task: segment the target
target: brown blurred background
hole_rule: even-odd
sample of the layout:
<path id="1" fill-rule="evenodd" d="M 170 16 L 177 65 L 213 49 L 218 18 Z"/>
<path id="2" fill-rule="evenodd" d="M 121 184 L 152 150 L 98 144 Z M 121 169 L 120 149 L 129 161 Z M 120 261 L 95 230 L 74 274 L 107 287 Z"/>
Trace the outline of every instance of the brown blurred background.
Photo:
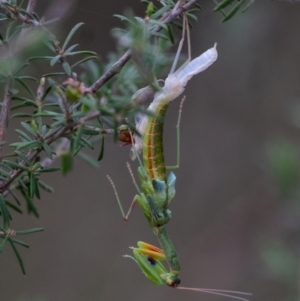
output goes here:
<path id="1" fill-rule="evenodd" d="M 187 97 L 183 112 L 181 130 L 181 167 L 176 173 L 178 182 L 176 196 L 171 205 L 173 216 L 167 228 L 179 255 L 182 269 L 180 274 L 183 286 L 215 288 L 253 292 L 252 301 L 295 301 L 300 299 L 299 255 L 300 251 L 300 217 L 298 163 L 300 144 L 299 136 L 300 112 L 300 41 L 299 37 L 300 19 L 300 4 L 268 0 L 258 1 L 244 14 L 239 13 L 229 22 L 220 24 L 221 14 L 212 12 L 213 1 L 199 1 L 204 9 L 198 13 L 199 21 L 192 33 L 192 53 L 194 58 L 218 41 L 219 59 L 211 68 L 191 80 L 185 91 Z M 77 159 L 73 173 L 65 177 L 60 175 L 44 177 L 55 189 L 55 194 L 43 194 L 43 201 L 38 201 L 41 219 L 25 215 L 16 219 L 15 228 L 45 227 L 47 231 L 26 237 L 31 249 L 20 249 L 28 274 L 23 276 L 11 250 L 7 247 L 1 257 L 1 296 L 6 301 L 40 301 L 153 300 L 228 300 L 227 298 L 155 286 L 146 279 L 134 262 L 121 256 L 132 252 L 127 248 L 140 240 L 158 245 L 139 207 L 133 212 L 131 220 L 127 223 L 122 220 L 112 189 L 106 178 L 106 174 L 112 175 L 126 209 L 136 192 L 125 165 L 129 158 L 129 148 L 121 148 L 109 138 L 100 168 L 96 171 Z M 116 48 L 110 33 L 110 29 L 121 24 L 112 14 L 122 14 L 127 7 L 132 7 L 137 15 L 143 16 L 146 7 L 138 1 L 107 1 L 77 0 L 66 11 L 67 17 L 62 17 L 61 26 L 64 36 L 79 20 L 86 24 L 73 39 L 83 49 L 95 50 L 105 61 L 109 52 Z M 165 153 L 167 164 L 175 163 L 176 134 L 175 129 L 179 99 L 170 106 L 165 125 Z M 40 1 L 36 10 L 53 17 L 60 14 L 69 1 L 57 0 L 57 6 L 53 6 L 53 1 Z"/>

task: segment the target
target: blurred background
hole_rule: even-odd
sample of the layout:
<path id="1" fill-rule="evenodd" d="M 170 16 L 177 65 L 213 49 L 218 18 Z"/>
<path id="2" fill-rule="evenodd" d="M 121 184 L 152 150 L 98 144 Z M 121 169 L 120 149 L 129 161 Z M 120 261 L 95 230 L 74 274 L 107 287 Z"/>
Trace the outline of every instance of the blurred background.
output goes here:
<path id="1" fill-rule="evenodd" d="M 167 228 L 178 253 L 182 269 L 180 275 L 183 286 L 212 288 L 253 292 L 252 301 L 295 301 L 300 299 L 300 204 L 299 165 L 300 143 L 300 60 L 299 19 L 300 5 L 279 1 L 258 1 L 244 14 L 239 13 L 225 24 L 220 24 L 221 14 L 212 12 L 213 1 L 198 1 L 205 8 L 198 13 L 199 20 L 191 34 L 193 58 L 218 43 L 219 58 L 216 63 L 205 72 L 194 77 L 187 86 L 181 126 L 181 156 L 180 169 L 175 172 L 177 177 L 176 196 L 171 204 L 172 218 Z M 139 208 L 135 209 L 129 222 L 123 222 L 112 188 L 106 178 L 107 173 L 113 178 L 126 209 L 136 193 L 125 164 L 129 159 L 129 147 L 121 147 L 109 137 L 101 167 L 96 171 L 77 159 L 73 172 L 66 176 L 59 175 L 44 177 L 55 189 L 55 194 L 43 194 L 43 200 L 37 203 L 41 218 L 25 215 L 13 224 L 17 228 L 45 227 L 46 231 L 25 237 L 31 248 L 20 250 L 28 273 L 24 277 L 10 248 L 6 248 L 1 257 L 0 283 L 3 301 L 39 301 L 62 300 L 67 301 L 134 300 L 228 300 L 227 298 L 154 286 L 144 277 L 136 263 L 121 256 L 132 252 L 129 248 L 141 240 L 157 245 L 157 241 Z M 78 21 L 86 23 L 73 39 L 85 49 L 96 51 L 105 62 L 110 51 L 114 51 L 117 45 L 111 36 L 110 29 L 122 23 L 111 15 L 123 13 L 130 6 L 137 15 L 144 16 L 145 6 L 138 1 L 122 0 L 101 1 L 85 0 L 71 1 L 39 1 L 36 11 L 48 18 L 59 15 L 63 38 Z M 176 123 L 180 99 L 172 103 L 167 114 L 164 134 L 166 164 L 174 164 L 176 157 Z M 132 164 L 135 172 L 137 164 Z"/>

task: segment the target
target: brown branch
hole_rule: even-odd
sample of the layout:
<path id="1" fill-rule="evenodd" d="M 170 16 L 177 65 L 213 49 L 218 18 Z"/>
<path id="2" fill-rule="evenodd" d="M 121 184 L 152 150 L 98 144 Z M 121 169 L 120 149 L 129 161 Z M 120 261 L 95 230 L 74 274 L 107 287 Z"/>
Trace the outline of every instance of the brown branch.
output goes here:
<path id="1" fill-rule="evenodd" d="M 67 125 L 61 129 L 61 130 L 54 134 L 46 140 L 46 143 L 49 145 L 58 139 L 65 136 L 70 130 L 75 128 L 79 125 L 81 125 L 88 121 L 92 120 L 100 116 L 100 112 L 96 111 L 92 112 L 91 112 L 87 115 L 74 122 Z"/>
<path id="2" fill-rule="evenodd" d="M 57 92 L 61 100 L 62 106 L 63 112 L 64 110 L 65 117 L 67 121 L 68 122 L 69 122 L 71 118 L 71 114 L 69 109 L 69 105 L 67 100 L 65 96 L 59 87 L 57 87 Z"/>
<path id="3" fill-rule="evenodd" d="M 131 52 L 129 49 L 115 64 L 96 81 L 96 82 L 88 89 L 94 93 L 98 90 L 108 81 L 114 76 L 119 73 L 124 66 L 131 58 Z M 173 10 L 164 15 L 162 19 L 160 21 L 165 24 L 167 24 L 171 22 L 175 19 L 181 14 L 191 8 L 198 0 L 192 0 L 183 5 L 179 5 L 183 2 L 182 1 L 178 1 Z M 155 28 L 154 32 L 158 32 L 162 29 L 159 26 Z"/>
<path id="4" fill-rule="evenodd" d="M 11 91 L 10 91 L 12 83 L 12 80 L 10 79 L 9 78 L 6 89 L 2 106 L 2 109 L 0 115 L 0 141 L 1 143 L 4 139 L 4 136 L 7 128 L 8 126 L 8 115 L 9 107 L 12 95 Z M 0 145 L 0 160 L 1 162 L 2 158 L 3 145 Z"/>
<path id="5" fill-rule="evenodd" d="M 76 121 L 63 127 L 61 130 L 55 133 L 44 141 L 49 145 L 51 144 L 58 139 L 66 136 L 70 130 L 70 129 L 74 129 L 77 126 L 93 119 L 94 119 L 100 115 L 100 112 L 96 111 L 92 112 Z M 0 193 L 4 193 L 9 187 L 12 182 L 21 174 L 23 170 L 22 169 L 18 169 L 13 172 L 8 180 L 2 183 L 0 187 Z M 30 150 L 26 156 L 27 158 L 30 162 L 33 162 L 40 153 L 42 152 L 43 148 L 39 148 L 32 152 Z M 28 167 L 27 166 L 26 162 L 23 161 L 18 164 L 24 167 Z"/>
<path id="6" fill-rule="evenodd" d="M 73 123 L 72 125 L 69 125 L 63 128 L 56 134 L 55 134 L 46 140 L 46 142 L 49 146 L 51 144 L 60 138 L 64 138 L 66 134 L 70 129 L 71 127 L 75 127 L 80 124 L 84 124 L 84 122 L 96 118 L 98 112 L 94 112 L 94 113 Z M 54 155 L 52 160 L 48 157 L 43 160 L 40 164 L 43 168 L 50 167 L 54 162 L 61 152 L 67 148 L 69 144 L 69 139 L 63 139 L 56 147 L 54 151 L 57 155 Z M 9 190 L 12 190 L 16 187 L 10 186 L 15 179 L 21 174 L 23 170 L 19 169 L 12 173 L 10 178 L 0 186 L 0 193 L 2 193 L 4 197 L 9 193 L 13 193 Z M 42 152 L 43 148 L 39 148 L 34 152 L 32 153 L 29 151 L 26 156 L 29 161 L 32 161 Z M 104 130 L 99 129 L 99 134 L 110 134 L 115 131 L 112 129 L 102 129 Z M 21 166 L 25 167 L 28 165 L 23 161 L 19 163 Z"/>
<path id="7" fill-rule="evenodd" d="M 20 169 L 18 169 L 13 172 L 8 180 L 4 182 L 3 183 L 0 187 L 0 193 L 4 194 L 6 190 L 9 189 L 10 184 L 24 171 Z M 41 148 L 39 148 L 33 152 L 29 151 L 27 155 L 26 154 L 27 159 L 31 162 L 38 156 L 43 149 Z M 28 165 L 23 161 L 18 164 L 22 166 L 25 167 Z"/>
<path id="8" fill-rule="evenodd" d="M 36 96 L 37 94 L 36 101 L 37 105 L 40 106 L 42 102 L 42 97 L 44 93 L 45 79 L 43 76 L 40 81 L 40 83 L 37 89 Z"/>
<path id="9" fill-rule="evenodd" d="M 40 166 L 43 168 L 47 168 L 51 166 L 59 155 L 66 149 L 69 147 L 69 140 L 65 138 L 63 138 L 61 142 L 54 148 L 55 156 L 54 154 L 51 160 L 49 157 L 44 158 L 40 163 Z M 7 188 L 2 194 L 4 198 L 5 197 L 10 193 L 11 194 L 13 194 L 13 190 L 19 187 L 19 183 L 15 184 L 9 186 L 11 187 Z"/>
<path id="10" fill-rule="evenodd" d="M 17 19 L 21 21 L 26 24 L 34 27 L 42 25 L 41 24 L 41 23 L 34 19 L 32 19 L 25 15 L 21 14 L 18 10 L 17 6 L 13 7 L 5 4 L 7 3 L 2 3 L 2 7 L 3 7 L 5 11 L 10 13 Z"/>

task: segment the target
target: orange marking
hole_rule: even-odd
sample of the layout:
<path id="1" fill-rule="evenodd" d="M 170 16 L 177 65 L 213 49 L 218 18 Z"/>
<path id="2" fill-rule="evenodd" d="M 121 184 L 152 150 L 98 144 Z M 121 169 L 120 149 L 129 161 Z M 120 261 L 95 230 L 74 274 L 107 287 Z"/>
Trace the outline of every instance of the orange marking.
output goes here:
<path id="1" fill-rule="evenodd" d="M 161 249 L 145 242 L 139 241 L 138 244 L 139 247 L 145 249 L 157 252 L 163 254 L 164 254 L 164 251 Z"/>
<path id="2" fill-rule="evenodd" d="M 159 260 L 166 260 L 165 254 L 163 250 L 150 244 L 143 242 L 139 241 L 138 244 L 139 249 L 135 249 L 141 254 L 147 255 L 149 256 Z"/>
<path id="3" fill-rule="evenodd" d="M 142 249 L 135 249 L 138 253 L 149 256 L 149 257 L 159 260 L 166 260 L 166 258 L 165 254 L 157 253 L 158 252 Z"/>
<path id="4" fill-rule="evenodd" d="M 152 150 L 153 142 L 149 134 L 153 132 L 153 128 L 154 124 L 153 119 L 150 123 L 150 129 L 148 131 L 147 151 L 147 154 L 148 166 L 149 164 L 148 169 L 150 173 L 150 178 L 154 178 L 154 176 L 153 169 L 155 168 L 154 163 L 152 159 L 153 157 Z"/>

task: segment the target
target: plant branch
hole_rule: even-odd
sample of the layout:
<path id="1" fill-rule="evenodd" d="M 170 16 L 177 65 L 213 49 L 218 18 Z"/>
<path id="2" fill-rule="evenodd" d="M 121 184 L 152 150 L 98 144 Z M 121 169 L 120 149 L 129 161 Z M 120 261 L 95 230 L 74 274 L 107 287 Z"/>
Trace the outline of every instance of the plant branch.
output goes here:
<path id="1" fill-rule="evenodd" d="M 100 116 L 100 112 L 96 111 L 92 112 L 91 112 L 85 116 L 74 122 L 64 126 L 62 129 L 55 133 L 47 139 L 44 141 L 49 145 L 51 144 L 58 139 L 66 136 L 70 130 L 74 128 L 79 125 L 83 124 L 88 121 L 92 120 L 99 116 Z M 14 171 L 13 171 L 10 177 L 7 181 L 3 182 L 1 186 L 0 187 L 0 193 L 4 193 L 9 187 L 12 182 L 21 174 L 23 170 L 22 169 L 18 169 Z M 38 148 L 34 151 L 29 151 L 26 156 L 27 159 L 31 162 L 33 162 L 38 155 L 42 152 L 43 148 Z M 27 165 L 26 162 L 22 161 L 18 164 L 24 167 L 28 166 Z"/>
<path id="2" fill-rule="evenodd" d="M 6 89 L 2 106 L 2 109 L 0 115 L 0 141 L 1 143 L 4 139 L 4 137 L 8 124 L 8 115 L 9 107 L 12 95 L 11 91 L 10 91 L 12 83 L 12 79 L 8 79 L 8 81 Z M 0 160 L 1 162 L 2 158 L 3 145 L 0 145 Z"/>
<path id="3" fill-rule="evenodd" d="M 59 155 L 66 149 L 68 148 L 69 144 L 69 140 L 65 138 L 63 138 L 61 142 L 56 146 L 54 150 L 55 154 L 51 160 L 49 157 L 44 158 L 40 163 L 40 166 L 44 168 L 47 168 L 51 166 Z M 7 197 L 5 196 L 9 194 L 13 194 L 12 190 L 16 189 L 19 185 L 19 183 L 15 184 L 13 184 L 9 187 L 2 193 L 3 197 Z M 27 155 L 26 157 L 28 157 Z"/>
<path id="4" fill-rule="evenodd" d="M 28 25 L 36 27 L 41 25 L 41 23 L 34 19 L 32 19 L 25 15 L 20 13 L 18 10 L 17 6 L 12 7 L 3 2 L 2 1 L 2 6 L 7 13 L 9 12 L 10 13 L 17 19 Z"/>
<path id="5" fill-rule="evenodd" d="M 28 3 L 26 10 L 27 13 L 32 13 L 34 11 L 37 1 L 38 0 L 29 0 Z"/>
<path id="6" fill-rule="evenodd" d="M 88 89 L 93 93 L 94 93 L 98 90 L 108 81 L 114 76 L 119 73 L 126 63 L 130 60 L 132 55 L 130 50 L 127 50 L 125 54 L 106 72 Z M 179 5 L 183 2 L 179 0 L 175 6 L 173 10 L 165 14 L 160 21 L 165 24 L 167 24 L 171 22 L 176 19 L 179 15 L 191 8 L 198 0 L 192 0 L 183 5 Z M 159 26 L 155 28 L 154 32 L 158 32 L 162 29 Z"/>
<path id="7" fill-rule="evenodd" d="M 55 156 L 54 154 L 51 160 L 49 157 L 44 158 L 40 163 L 40 166 L 44 167 L 42 168 L 47 168 L 51 166 L 53 164 L 57 157 L 59 157 L 61 153 L 69 147 L 69 141 L 67 138 L 63 138 L 61 142 L 56 146 L 54 150 L 55 154 Z"/>

